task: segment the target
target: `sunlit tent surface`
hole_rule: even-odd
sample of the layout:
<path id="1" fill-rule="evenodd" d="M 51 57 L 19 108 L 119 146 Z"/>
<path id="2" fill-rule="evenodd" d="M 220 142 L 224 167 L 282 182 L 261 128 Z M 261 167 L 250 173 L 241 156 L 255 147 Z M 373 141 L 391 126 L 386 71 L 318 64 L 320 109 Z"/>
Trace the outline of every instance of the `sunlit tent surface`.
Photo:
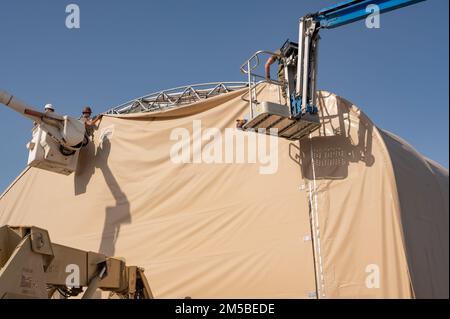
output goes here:
<path id="1" fill-rule="evenodd" d="M 143 266 L 154 294 L 158 298 L 335 298 L 449 298 L 448 171 L 420 154 L 403 140 L 376 127 L 355 105 L 331 93 L 321 91 L 318 98 L 322 127 L 300 143 L 278 138 L 275 147 L 265 135 L 235 130 L 235 120 L 246 115 L 248 104 L 242 98 L 246 91 L 237 91 L 208 99 L 185 107 L 153 113 L 104 117 L 92 143 L 82 151 L 77 175 L 65 176 L 35 169 L 25 170 L 0 198 L 0 225 L 35 225 L 49 230 L 52 242 L 126 258 L 127 263 Z M 226 161 L 227 148 L 224 141 L 227 131 L 234 134 L 233 150 L 245 150 L 245 160 Z M 276 86 L 261 87 L 258 98 L 278 102 L 280 94 Z M 189 152 L 184 162 L 172 156 L 176 146 L 184 145 Z M 263 163 L 257 152 L 263 144 L 266 152 L 278 150 L 276 156 Z M 207 161 L 212 151 L 218 160 Z M 183 134 L 190 140 L 180 141 Z"/>

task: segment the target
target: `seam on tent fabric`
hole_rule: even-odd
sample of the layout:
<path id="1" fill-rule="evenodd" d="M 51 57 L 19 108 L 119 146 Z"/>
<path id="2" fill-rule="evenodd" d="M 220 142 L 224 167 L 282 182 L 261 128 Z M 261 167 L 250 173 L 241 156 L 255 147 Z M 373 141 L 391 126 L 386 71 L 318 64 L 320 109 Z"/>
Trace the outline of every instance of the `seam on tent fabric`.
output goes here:
<path id="1" fill-rule="evenodd" d="M 393 191 L 392 193 L 394 204 L 398 213 L 394 217 L 398 226 L 399 226 L 401 235 L 401 242 L 403 249 L 404 256 L 406 264 L 408 279 L 409 279 L 410 291 L 412 298 L 415 298 L 415 294 L 409 267 L 408 259 L 409 260 L 405 242 L 405 236 L 404 231 L 402 226 L 401 215 L 401 207 L 399 198 L 395 172 L 393 167 L 392 160 L 389 150 L 380 131 L 378 127 L 372 123 L 374 128 L 373 133 L 376 134 L 380 143 L 380 148 L 387 159 L 386 168 L 391 176 L 393 176 L 394 182 L 390 181 L 391 187 Z"/>
<path id="2" fill-rule="evenodd" d="M 313 210 L 312 205 L 312 194 L 311 185 L 308 181 L 309 191 L 309 197 L 308 195 L 309 201 L 309 205 L 308 209 L 309 215 L 310 230 L 311 234 L 311 238 L 313 261 L 314 281 L 316 298 L 318 298 L 319 292 L 318 284 L 317 271 L 316 255 L 315 248 L 315 239 L 313 227 L 314 223 L 313 219 L 314 217 L 312 210 Z"/>
<path id="3" fill-rule="evenodd" d="M 0 201 L 11 189 L 23 176 L 30 168 L 28 165 L 19 175 L 4 191 L 0 196 Z"/>
<path id="4" fill-rule="evenodd" d="M 312 217 L 311 222 L 313 226 L 313 234 L 312 234 L 315 238 L 313 245 L 314 252 L 314 257 L 318 259 L 318 260 L 314 262 L 318 264 L 318 274 L 316 269 L 317 291 L 317 298 L 325 297 L 325 288 L 322 257 L 321 250 L 320 234 L 319 219 L 318 207 L 317 203 L 316 182 L 313 151 L 312 140 L 310 146 L 311 159 L 313 178 L 313 191 L 311 188 L 311 182 L 309 182 L 311 215 Z M 311 135 L 309 136 L 311 141 Z"/>

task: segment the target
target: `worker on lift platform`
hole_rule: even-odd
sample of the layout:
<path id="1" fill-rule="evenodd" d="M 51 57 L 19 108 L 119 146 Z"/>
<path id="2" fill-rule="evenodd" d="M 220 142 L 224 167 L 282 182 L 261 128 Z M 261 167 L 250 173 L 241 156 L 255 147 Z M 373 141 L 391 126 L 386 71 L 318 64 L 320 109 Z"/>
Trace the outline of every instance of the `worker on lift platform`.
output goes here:
<path id="1" fill-rule="evenodd" d="M 97 116 L 93 119 L 91 117 L 92 113 L 92 109 L 88 106 L 85 106 L 82 111 L 82 115 L 79 119 L 85 124 L 86 128 L 86 135 L 89 139 L 90 138 L 92 137 L 94 132 L 96 123 L 103 117 L 103 113 Z"/>
<path id="2" fill-rule="evenodd" d="M 271 65 L 277 61 L 278 63 L 278 71 L 277 73 L 278 77 L 278 81 L 279 81 L 281 85 L 282 96 L 286 99 L 285 85 L 284 64 L 281 49 L 277 49 L 274 53 L 276 53 L 274 55 L 270 56 L 266 62 L 265 67 L 265 75 L 267 80 L 271 80 L 270 69 L 271 69 Z"/>

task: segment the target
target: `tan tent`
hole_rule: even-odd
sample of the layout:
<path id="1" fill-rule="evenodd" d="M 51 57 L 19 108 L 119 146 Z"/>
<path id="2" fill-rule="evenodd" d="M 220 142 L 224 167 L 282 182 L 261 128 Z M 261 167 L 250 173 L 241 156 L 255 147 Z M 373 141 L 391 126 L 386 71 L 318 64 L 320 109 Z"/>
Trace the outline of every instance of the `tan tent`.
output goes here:
<path id="1" fill-rule="evenodd" d="M 297 142 L 234 129 L 236 119 L 247 113 L 248 104 L 242 100 L 243 91 L 221 95 L 186 107 L 154 113 L 104 117 L 92 143 L 81 154 L 77 175 L 65 176 L 35 169 L 26 170 L 3 194 L 0 201 L 0 225 L 34 225 L 48 229 L 53 242 L 126 258 L 128 263 L 144 267 L 155 296 L 161 298 L 340 298 L 449 298 L 449 258 L 448 171 L 420 154 L 399 138 L 378 128 L 353 104 L 329 92 L 320 92 L 319 109 L 323 126 L 310 137 Z M 265 86 L 258 98 L 278 102 L 278 87 Z"/>

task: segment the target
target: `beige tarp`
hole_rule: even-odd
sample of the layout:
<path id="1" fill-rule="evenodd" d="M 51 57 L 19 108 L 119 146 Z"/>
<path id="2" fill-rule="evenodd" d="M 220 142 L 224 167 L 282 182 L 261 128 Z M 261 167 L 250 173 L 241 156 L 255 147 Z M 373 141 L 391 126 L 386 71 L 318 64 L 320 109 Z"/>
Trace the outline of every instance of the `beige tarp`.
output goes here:
<path id="1" fill-rule="evenodd" d="M 36 169 L 26 170 L 2 196 L 0 202 L 0 225 L 36 225 L 49 230 L 52 241 L 82 249 L 125 257 L 128 263 L 144 267 L 155 296 L 162 298 L 316 298 L 379 298 L 448 297 L 448 171 L 426 159 L 401 140 L 376 128 L 360 110 L 347 101 L 328 92 L 320 92 L 319 109 L 322 120 L 321 129 L 299 143 L 234 129 L 236 119 L 247 113 L 248 104 L 242 100 L 243 92 L 232 92 L 185 107 L 163 112 L 115 117 L 104 117 L 92 143 L 81 153 L 79 173 L 67 177 Z M 261 89 L 257 98 L 279 102 L 278 87 L 268 86 Z M 259 157 L 261 149 L 266 155 L 278 151 L 276 156 Z M 184 162 L 180 160 L 180 148 L 185 146 Z M 238 152 L 245 149 L 243 161 Z"/>

